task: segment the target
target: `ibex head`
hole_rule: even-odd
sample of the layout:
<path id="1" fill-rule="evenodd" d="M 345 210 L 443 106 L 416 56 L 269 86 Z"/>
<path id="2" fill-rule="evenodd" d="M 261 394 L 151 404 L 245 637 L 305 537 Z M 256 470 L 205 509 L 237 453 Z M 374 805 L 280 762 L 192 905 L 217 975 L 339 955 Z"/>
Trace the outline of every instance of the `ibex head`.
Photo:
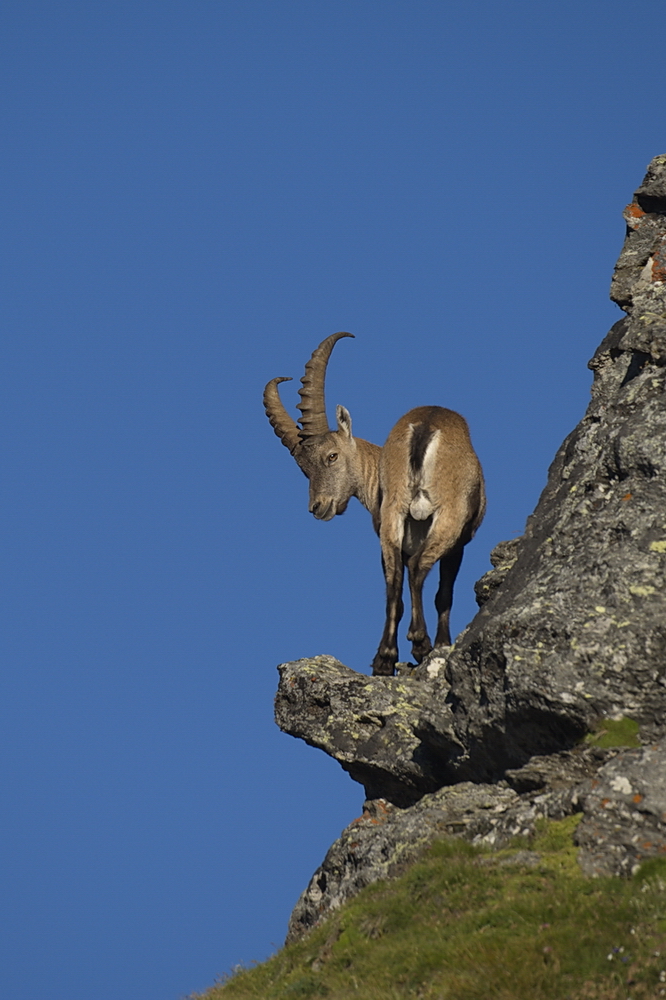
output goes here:
<path id="1" fill-rule="evenodd" d="M 287 413 L 280 398 L 277 385 L 289 378 L 279 377 L 268 382 L 264 392 L 264 407 L 274 431 L 293 456 L 310 483 L 309 510 L 316 518 L 327 521 L 344 512 L 356 487 L 354 467 L 356 443 L 352 435 L 351 416 L 342 405 L 336 408 L 337 430 L 330 431 L 326 415 L 324 390 L 326 369 L 333 348 L 339 339 L 354 335 L 341 331 L 325 339 L 313 353 L 305 368 L 298 407 L 301 412 L 300 428 Z"/>

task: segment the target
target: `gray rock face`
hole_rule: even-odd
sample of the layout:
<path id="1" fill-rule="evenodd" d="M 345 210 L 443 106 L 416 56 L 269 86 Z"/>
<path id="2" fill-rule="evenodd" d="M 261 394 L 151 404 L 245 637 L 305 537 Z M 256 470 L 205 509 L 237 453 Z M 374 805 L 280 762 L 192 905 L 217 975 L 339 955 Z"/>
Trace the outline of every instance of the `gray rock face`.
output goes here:
<path id="1" fill-rule="evenodd" d="M 450 709 L 439 695 L 434 678 L 416 681 L 409 677 L 369 677 L 351 670 L 330 656 L 320 656 L 280 665 L 280 682 L 275 704 L 276 720 L 280 728 L 335 757 L 353 778 L 364 785 L 368 799 L 384 797 L 401 807 L 413 804 L 424 794 L 442 786 L 442 776 L 455 780 L 451 762 L 456 752 L 463 753 L 454 731 Z"/>
<path id="2" fill-rule="evenodd" d="M 492 785 L 464 782 L 426 795 L 412 808 L 400 809 L 382 799 L 366 802 L 362 816 L 352 822 L 331 847 L 300 898 L 291 916 L 287 942 L 296 940 L 363 888 L 376 881 L 397 876 L 439 836 L 458 836 L 468 841 L 498 849 L 506 847 L 516 835 L 528 837 L 534 833 L 536 820 L 542 817 L 561 818 L 579 809 L 578 792 L 581 785 L 612 752 L 579 748 L 576 752 L 556 755 L 552 760 L 534 761 L 530 792 L 521 795 L 506 783 Z M 526 777 L 515 771 L 513 783 L 519 785 Z M 525 857 L 516 857 L 516 862 L 525 863 Z"/>
<path id="3" fill-rule="evenodd" d="M 337 840 L 297 906 L 290 933 L 296 936 L 368 882 L 392 874 L 436 835 L 450 832 L 502 842 L 503 830 L 529 828 L 529 816 L 565 814 L 584 805 L 585 817 L 579 832 L 583 867 L 590 873 L 629 873 L 640 860 L 666 850 L 663 825 L 666 813 L 666 699 L 666 188 L 666 156 L 655 157 L 625 214 L 627 236 L 612 279 L 611 296 L 627 315 L 613 326 L 589 364 L 594 373 L 591 403 L 585 416 L 561 446 L 550 468 L 547 485 L 521 539 L 500 543 L 490 556 L 494 568 L 475 585 L 480 611 L 453 647 L 437 650 L 415 670 L 404 665 L 395 679 L 356 674 L 329 656 L 283 665 L 275 717 L 282 729 L 333 755 L 376 803 Z M 601 718 L 637 720 L 642 742 L 653 748 L 622 753 L 606 764 L 604 754 L 572 749 Z M 589 775 L 603 765 L 594 785 Z"/>
<path id="4" fill-rule="evenodd" d="M 586 784 L 580 792 L 584 816 L 576 832 L 576 842 L 581 846 L 580 861 L 583 870 L 590 875 L 630 875 L 647 859 L 666 856 L 666 740 L 653 746 L 624 752 L 600 769 L 595 778 Z"/>
<path id="5" fill-rule="evenodd" d="M 521 539 L 515 539 L 501 542 L 490 552 L 490 561 L 493 568 L 477 581 L 474 588 L 477 602 L 481 608 L 497 590 L 516 561 Z"/>

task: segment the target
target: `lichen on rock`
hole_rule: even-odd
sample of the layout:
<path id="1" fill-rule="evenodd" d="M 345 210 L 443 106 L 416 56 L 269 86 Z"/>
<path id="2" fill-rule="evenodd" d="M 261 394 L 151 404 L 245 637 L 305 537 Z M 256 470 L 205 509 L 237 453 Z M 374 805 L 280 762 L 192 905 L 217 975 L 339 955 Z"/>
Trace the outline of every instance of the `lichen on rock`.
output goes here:
<path id="1" fill-rule="evenodd" d="M 455 754 L 465 752 L 454 732 L 451 712 L 445 701 L 446 683 L 442 677 L 417 681 L 410 677 L 370 677 L 351 670 L 331 656 L 319 656 L 281 665 L 279 686 L 275 704 L 276 720 L 281 729 L 334 756 L 350 775 L 365 786 L 367 799 L 383 797 L 400 806 L 412 805 L 424 794 L 439 788 Z"/>
<path id="2" fill-rule="evenodd" d="M 559 450 L 549 471 L 548 483 L 515 551 L 515 558 L 452 653 L 448 666 L 456 731 L 471 755 L 464 765 L 479 777 L 494 777 L 499 761 L 510 766 L 523 755 L 572 744 L 601 716 L 630 716 L 639 722 L 644 739 L 658 738 L 666 729 L 666 592 L 664 588 L 666 521 L 666 277 L 659 268 L 666 243 L 666 156 L 655 157 L 629 211 L 626 241 L 614 275 L 611 295 L 629 314 L 613 326 L 590 362 L 595 377 L 589 410 Z"/>
<path id="3" fill-rule="evenodd" d="M 639 749 L 624 751 L 600 769 L 596 775 L 580 791 L 584 817 L 576 832 L 576 842 L 581 846 L 580 861 L 583 871 L 590 875 L 631 875 L 647 860 L 666 857 L 666 739 L 657 744 Z"/>

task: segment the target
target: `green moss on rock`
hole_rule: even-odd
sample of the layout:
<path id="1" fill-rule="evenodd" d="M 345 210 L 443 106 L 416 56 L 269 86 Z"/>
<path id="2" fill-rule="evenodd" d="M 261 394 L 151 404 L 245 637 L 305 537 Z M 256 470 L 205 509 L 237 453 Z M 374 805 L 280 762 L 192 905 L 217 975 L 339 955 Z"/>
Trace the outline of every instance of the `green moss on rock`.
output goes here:
<path id="1" fill-rule="evenodd" d="M 586 736 L 585 743 L 605 749 L 616 747 L 636 748 L 640 746 L 639 733 L 639 723 L 628 717 L 617 719 L 603 719 L 599 720 L 594 730 Z"/>

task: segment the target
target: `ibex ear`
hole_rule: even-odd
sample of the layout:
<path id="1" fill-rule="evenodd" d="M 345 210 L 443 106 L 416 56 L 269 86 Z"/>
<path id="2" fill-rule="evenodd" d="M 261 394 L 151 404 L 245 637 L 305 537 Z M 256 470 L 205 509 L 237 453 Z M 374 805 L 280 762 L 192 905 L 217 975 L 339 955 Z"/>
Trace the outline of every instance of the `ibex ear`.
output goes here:
<path id="1" fill-rule="evenodd" d="M 352 438 L 352 426 L 351 417 L 348 411 L 344 406 L 339 405 L 336 407 L 337 429 L 350 439 Z"/>

